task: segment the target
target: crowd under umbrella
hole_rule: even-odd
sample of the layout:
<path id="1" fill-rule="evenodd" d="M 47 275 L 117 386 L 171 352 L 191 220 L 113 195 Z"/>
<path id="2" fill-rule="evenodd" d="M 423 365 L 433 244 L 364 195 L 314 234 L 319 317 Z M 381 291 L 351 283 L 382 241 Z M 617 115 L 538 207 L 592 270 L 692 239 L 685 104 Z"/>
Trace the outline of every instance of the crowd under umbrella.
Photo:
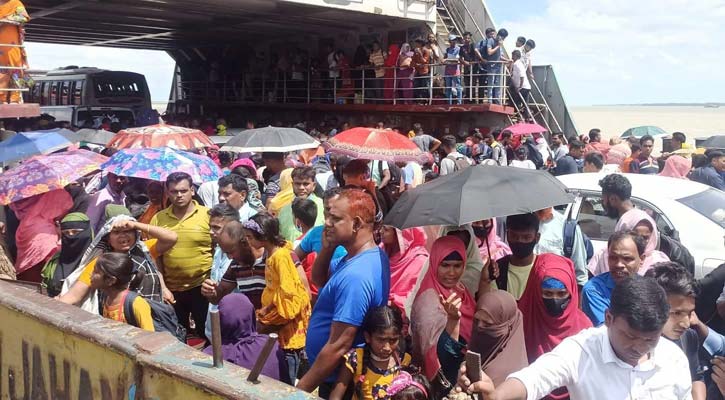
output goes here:
<path id="1" fill-rule="evenodd" d="M 21 160 L 35 155 L 52 153 L 67 148 L 75 143 L 63 135 L 60 129 L 54 129 L 52 130 L 46 130 L 26 132 L 18 132 L 10 138 L 4 141 L 0 142 L 0 163 L 8 163 Z M 72 133 L 72 131 L 64 130 Z"/>
<path id="2" fill-rule="evenodd" d="M 725 149 L 725 134 L 720 134 L 722 135 L 717 135 L 709 137 L 701 143 L 699 147 L 707 149 Z"/>
<path id="3" fill-rule="evenodd" d="M 572 203 L 573 197 L 562 183 L 546 171 L 484 165 L 468 167 L 452 174 L 443 176 L 425 184 L 404 192 L 386 216 L 384 223 L 400 229 L 432 225 L 444 225 L 459 226 L 473 222 L 498 217 L 533 212 L 549 207 Z"/>
<path id="4" fill-rule="evenodd" d="M 427 155 L 418 148 L 416 144 L 407 137 L 396 131 L 390 130 L 361 127 L 357 127 L 339 133 L 325 143 L 325 147 L 329 152 L 341 154 L 360 159 L 377 160 L 392 162 L 402 162 L 415 161 L 422 164 L 428 161 Z"/>
<path id="5" fill-rule="evenodd" d="M 170 125 L 164 124 L 157 124 L 148 126 L 126 129 L 119 132 L 107 143 L 105 147 L 120 149 L 153 148 L 168 147 L 181 150 L 191 150 L 215 146 L 208 137 L 200 130 Z"/>
<path id="6" fill-rule="evenodd" d="M 209 157 L 167 147 L 160 148 L 122 149 L 117 152 L 101 166 L 102 170 L 119 176 L 134 177 L 163 182 L 172 172 L 184 172 L 190 175 L 194 183 L 199 184 L 206 182 L 218 180 L 223 174 L 217 165 Z"/>
<path id="7" fill-rule="evenodd" d="M 40 194 L 63 188 L 67 185 L 101 168 L 101 164 L 107 161 L 108 157 L 89 151 L 81 149 L 45 155 L 36 155 L 26 160 L 21 164 L 0 174 L 0 204 L 5 205 Z"/>
<path id="8" fill-rule="evenodd" d="M 303 131 L 296 128 L 290 128 L 269 126 L 265 127 L 245 130 L 234 136 L 220 148 L 221 151 L 225 151 L 241 153 L 252 152 L 276 152 L 280 153 L 289 152 L 306 149 L 317 148 L 321 143 Z"/>
<path id="9" fill-rule="evenodd" d="M 654 137 L 660 135 L 665 135 L 668 133 L 664 130 L 656 126 L 639 126 L 627 129 L 620 137 L 623 138 L 633 137 L 640 138 L 646 135 L 649 135 Z"/>

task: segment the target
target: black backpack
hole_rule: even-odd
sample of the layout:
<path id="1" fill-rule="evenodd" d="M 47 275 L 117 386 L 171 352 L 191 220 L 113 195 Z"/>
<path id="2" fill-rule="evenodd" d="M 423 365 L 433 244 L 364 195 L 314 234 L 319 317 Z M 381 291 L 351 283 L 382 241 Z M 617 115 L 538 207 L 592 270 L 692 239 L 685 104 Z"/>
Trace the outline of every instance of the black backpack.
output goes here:
<path id="1" fill-rule="evenodd" d="M 572 257 L 575 239 L 576 229 L 578 226 L 578 221 L 571 219 L 567 219 L 564 224 L 563 235 L 563 255 L 568 258 Z M 593 256 L 594 251 L 592 243 L 589 237 L 583 232 L 581 232 L 586 250 L 586 261 L 589 262 Z"/>
<path id="2" fill-rule="evenodd" d="M 184 327 L 179 324 L 174 308 L 166 303 L 154 301 L 155 300 L 145 299 L 151 309 L 151 314 L 153 321 L 155 332 L 167 332 L 183 343 L 186 343 L 186 331 Z M 129 290 L 124 300 L 123 309 L 125 318 L 128 324 L 138 327 L 138 323 L 133 312 L 133 302 L 138 295 L 136 292 Z"/>
<path id="3" fill-rule="evenodd" d="M 386 202 L 390 205 L 394 203 L 400 196 L 400 185 L 402 177 L 402 172 L 400 168 L 394 163 L 388 161 L 388 165 L 390 174 L 390 180 L 386 186 L 382 190 L 383 195 L 385 196 Z M 377 167 L 379 176 L 383 177 L 383 169 L 382 165 L 383 161 L 377 161 Z"/>
<path id="4" fill-rule="evenodd" d="M 454 162 L 454 172 L 464 169 L 471 166 L 471 165 L 468 161 L 465 156 L 460 157 L 456 157 L 452 155 L 448 155 L 446 158 Z"/>
<path id="5" fill-rule="evenodd" d="M 681 265 L 694 276 L 695 264 L 694 258 L 686 247 L 676 239 L 665 234 L 661 233 L 660 236 L 660 242 L 659 246 L 661 251 L 672 261 Z"/>

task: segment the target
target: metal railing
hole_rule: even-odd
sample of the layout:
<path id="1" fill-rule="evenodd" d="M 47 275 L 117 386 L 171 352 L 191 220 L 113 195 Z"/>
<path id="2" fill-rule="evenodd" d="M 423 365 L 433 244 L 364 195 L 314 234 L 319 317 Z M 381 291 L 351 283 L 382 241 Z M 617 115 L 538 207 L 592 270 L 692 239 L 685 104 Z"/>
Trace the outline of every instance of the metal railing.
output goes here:
<path id="1" fill-rule="evenodd" d="M 446 72 L 446 68 L 456 64 L 430 64 L 426 75 L 415 73 L 413 68 L 385 67 L 352 68 L 338 71 L 321 70 L 287 73 L 281 72 L 244 74 L 241 81 L 183 81 L 179 83 L 175 101 L 191 103 L 309 103 L 360 104 L 418 104 L 422 105 L 495 103 L 504 105 L 508 103 L 507 85 L 509 74 L 506 62 L 458 64 L 460 75 L 453 75 L 453 71 Z M 434 66 L 443 66 L 444 75 L 434 74 Z"/>

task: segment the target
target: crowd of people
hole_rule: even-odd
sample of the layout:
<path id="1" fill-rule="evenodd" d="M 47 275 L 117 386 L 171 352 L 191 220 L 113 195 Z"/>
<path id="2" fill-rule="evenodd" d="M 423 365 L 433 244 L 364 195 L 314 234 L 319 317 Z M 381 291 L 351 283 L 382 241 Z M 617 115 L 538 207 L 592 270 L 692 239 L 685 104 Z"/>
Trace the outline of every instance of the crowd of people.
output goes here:
<path id="1" fill-rule="evenodd" d="M 462 226 L 442 226 L 401 229 L 383 224 L 383 218 L 405 191 L 478 163 L 550 170 L 553 174 L 595 172 L 613 165 L 617 170 L 697 179 L 702 175 L 722 178 L 723 153 L 709 152 L 710 165 L 692 169 L 680 154 L 666 154 L 659 161 L 651 156 L 652 137 L 606 145 L 596 129 L 584 141 L 553 134 L 552 148 L 532 137 L 476 131 L 466 138 L 428 136 L 418 123 L 405 135 L 430 157 L 426 164 L 354 159 L 312 148 L 294 153 L 214 154 L 224 177 L 197 186 L 186 172 L 172 172 L 163 183 L 101 172 L 95 179 L 9 204 L 1 225 L 7 245 L 5 276 L 43 284 L 49 296 L 96 314 L 150 331 L 167 331 L 189 344 L 204 348 L 211 341 L 210 311 L 220 313 L 223 359 L 250 369 L 271 332 L 279 336 L 273 353 L 261 373 L 329 399 L 440 399 L 479 393 L 487 399 L 556 399 L 635 398 L 718 399 L 725 390 L 725 331 L 725 264 L 698 282 L 681 256 L 660 244 L 677 240 L 665 237 L 650 216 L 631 202 L 632 183 L 622 174 L 608 174 L 599 181 L 606 215 L 616 220 L 615 232 L 601 252 L 591 252 L 578 226 L 569 241 L 564 232 L 565 216 L 554 209 L 478 221 Z M 468 350 L 481 355 L 480 379 L 472 383 L 464 362 Z M 673 140 L 682 147 L 685 135 L 675 134 Z"/>

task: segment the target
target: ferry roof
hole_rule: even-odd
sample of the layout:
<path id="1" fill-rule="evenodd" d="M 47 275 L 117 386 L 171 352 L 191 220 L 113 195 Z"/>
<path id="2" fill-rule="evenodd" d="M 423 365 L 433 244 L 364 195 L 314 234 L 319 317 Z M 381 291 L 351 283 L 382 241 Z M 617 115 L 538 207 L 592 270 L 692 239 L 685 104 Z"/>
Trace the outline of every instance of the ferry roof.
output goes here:
<path id="1" fill-rule="evenodd" d="M 281 40 L 312 35 L 333 37 L 354 32 L 367 33 L 370 27 L 378 27 L 382 30 L 405 28 L 405 24 L 412 26 L 421 22 L 390 16 L 348 11 L 337 8 L 314 6 L 278 0 L 106 0 L 23 0 L 33 20 L 26 27 L 26 40 L 45 43 L 102 46 L 140 49 L 165 50 L 251 42 L 257 40 Z"/>

